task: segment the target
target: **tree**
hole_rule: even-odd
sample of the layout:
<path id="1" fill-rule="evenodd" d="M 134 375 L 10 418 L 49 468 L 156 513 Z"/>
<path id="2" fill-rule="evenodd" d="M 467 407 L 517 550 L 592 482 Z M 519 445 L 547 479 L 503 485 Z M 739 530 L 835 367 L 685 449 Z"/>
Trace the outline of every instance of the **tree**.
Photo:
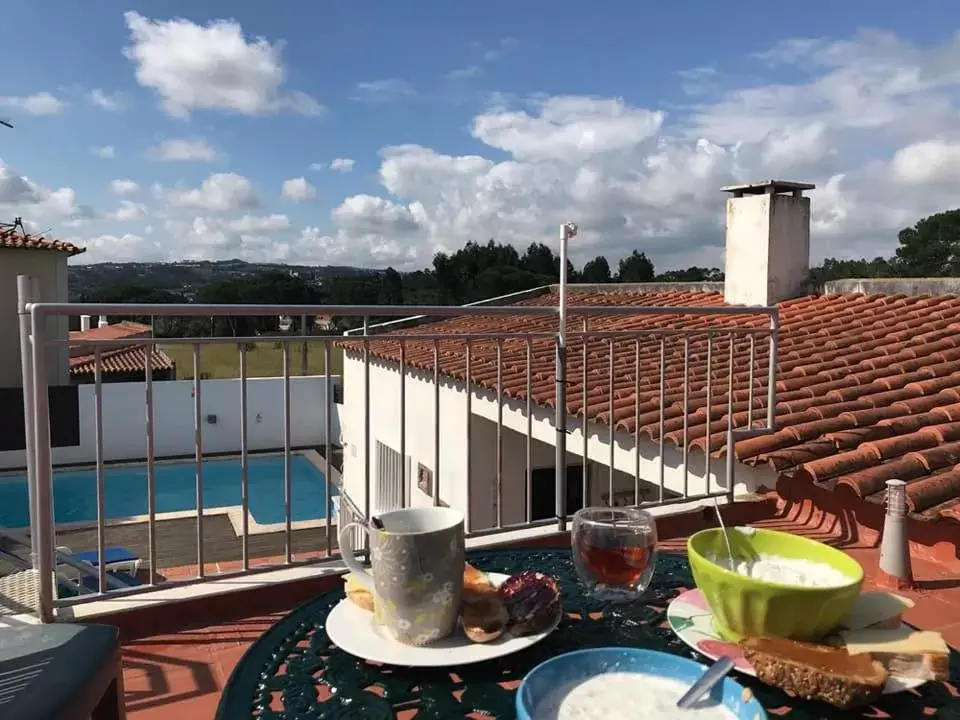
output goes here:
<path id="1" fill-rule="evenodd" d="M 587 262 L 584 266 L 580 276 L 580 281 L 585 283 L 600 284 L 611 282 L 611 272 L 609 264 L 606 258 L 601 255 Z"/>
<path id="2" fill-rule="evenodd" d="M 625 283 L 636 283 L 649 282 L 653 281 L 655 277 L 654 266 L 644 253 L 634 250 L 631 255 L 620 260 L 618 270 L 618 282 Z"/>
<path id="3" fill-rule="evenodd" d="M 377 304 L 386 305 L 402 305 L 404 301 L 403 284 L 403 280 L 400 274 L 394 268 L 390 267 L 380 276 L 380 285 Z"/>
<path id="4" fill-rule="evenodd" d="M 692 266 L 682 270 L 670 270 L 656 276 L 656 280 L 663 282 L 722 282 L 724 279 L 724 273 L 717 268 L 704 268 L 696 266 Z"/>
<path id="5" fill-rule="evenodd" d="M 920 220 L 914 227 L 903 229 L 898 236 L 900 246 L 896 251 L 896 258 L 906 275 L 916 277 L 932 277 L 955 276 L 960 272 L 960 209 L 935 214 Z"/>

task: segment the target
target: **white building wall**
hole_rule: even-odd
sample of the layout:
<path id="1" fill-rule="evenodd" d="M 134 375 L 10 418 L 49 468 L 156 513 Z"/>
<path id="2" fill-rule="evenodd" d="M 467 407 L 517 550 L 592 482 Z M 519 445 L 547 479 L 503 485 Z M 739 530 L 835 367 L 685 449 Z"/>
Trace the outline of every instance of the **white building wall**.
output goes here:
<path id="1" fill-rule="evenodd" d="M 409 457 L 411 471 L 406 490 L 409 506 L 431 505 L 432 500 L 419 490 L 416 481 L 417 463 L 433 470 L 435 482 L 439 481 L 439 497 L 452 507 L 466 511 L 467 452 L 466 395 L 441 388 L 440 401 L 441 432 L 440 469 L 434 468 L 434 395 L 432 378 L 410 370 L 406 376 L 405 455 Z M 345 356 L 343 373 L 344 400 L 341 424 L 344 442 L 343 457 L 343 481 L 346 492 L 362 511 L 365 507 L 366 489 L 364 460 L 366 451 L 364 418 L 366 411 L 363 362 L 350 353 Z M 375 442 L 379 441 L 400 452 L 401 421 L 400 374 L 397 369 L 371 360 L 369 367 L 370 427 L 369 433 L 370 455 L 370 486 L 375 488 L 376 468 Z M 371 491 L 370 506 L 372 512 L 377 510 L 377 499 Z"/>
<path id="2" fill-rule="evenodd" d="M 474 390 L 471 409 L 474 416 L 468 436 L 465 383 L 442 379 L 440 395 L 440 498 L 452 507 L 469 512 L 470 528 L 476 530 L 493 527 L 496 521 L 496 434 L 497 406 L 495 393 Z M 344 443 L 344 488 L 362 511 L 364 507 L 364 389 L 363 362 L 349 354 L 344 361 L 344 409 L 341 418 Z M 434 427 L 434 397 L 432 376 L 408 371 L 406 382 L 406 453 L 412 460 L 408 491 L 411 505 L 428 505 L 432 501 L 415 487 L 417 462 L 433 469 Z M 503 402 L 502 498 L 504 526 L 526 521 L 526 431 L 525 403 Z M 400 374 L 395 365 L 370 360 L 370 442 L 373 449 L 377 440 L 400 451 Z M 724 460 L 711 458 L 709 485 L 706 479 L 706 457 L 702 451 L 690 450 L 685 478 L 681 450 L 667 443 L 664 454 L 664 487 L 667 495 L 697 495 L 726 489 Z M 609 488 L 609 444 L 606 426 L 588 426 L 588 456 L 591 478 L 589 504 L 606 504 Z M 555 467 L 555 431 L 551 409 L 534 408 L 532 467 Z M 614 451 L 614 494 L 633 491 L 636 461 L 633 435 L 618 431 Z M 659 442 L 640 440 L 640 470 L 642 499 L 655 501 L 659 495 Z M 775 473 L 765 466 L 758 468 L 737 464 L 735 493 L 744 493 L 775 485 Z M 583 436 L 579 421 L 571 419 L 567 439 L 567 464 L 582 464 Z M 467 492 L 467 438 L 472 442 L 470 456 L 472 490 Z M 370 487 L 375 488 L 376 469 L 375 452 L 370 455 Z M 371 512 L 377 509 L 376 497 L 371 496 Z"/>
<path id="3" fill-rule="evenodd" d="M 44 302 L 68 302 L 67 264 L 68 254 L 61 252 L 32 249 L 2 248 L 0 252 L 0 354 L 0 387 L 22 387 L 17 285 L 17 275 L 27 275 L 38 279 L 40 300 Z M 68 348 L 64 346 L 47 348 L 46 359 L 48 385 L 69 385 Z M 68 319 L 65 315 L 48 319 L 47 337 L 51 340 L 68 340 Z"/>
<path id="4" fill-rule="evenodd" d="M 108 461 L 142 459 L 146 453 L 146 410 L 144 381 L 120 383 L 103 383 L 102 390 L 104 458 Z M 195 447 L 193 381 L 153 381 L 155 456 L 159 458 L 194 454 Z M 208 453 L 240 452 L 240 381 L 235 379 L 201 381 L 201 407 L 203 418 L 203 452 Z M 248 450 L 276 449 L 283 446 L 283 378 L 256 378 L 247 380 L 248 408 Z M 290 377 L 291 446 L 316 446 L 325 443 L 325 376 Z M 80 446 L 53 449 L 53 464 L 83 464 L 96 462 L 95 419 L 95 385 L 78 385 L 80 416 Z M 21 468 L 25 466 L 25 454 L 22 450 L 0 453 L 0 469 Z M 338 406 L 333 404 L 331 410 L 331 439 L 335 445 L 340 439 Z M 342 379 L 333 376 L 330 384 L 335 388 Z M 216 424 L 207 422 L 207 415 L 216 415 Z"/>

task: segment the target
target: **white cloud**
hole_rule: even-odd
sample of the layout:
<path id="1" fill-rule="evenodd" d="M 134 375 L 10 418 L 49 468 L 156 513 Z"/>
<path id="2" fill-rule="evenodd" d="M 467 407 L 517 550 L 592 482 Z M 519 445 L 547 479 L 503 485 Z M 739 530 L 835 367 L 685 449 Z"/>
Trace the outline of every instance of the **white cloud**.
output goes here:
<path id="1" fill-rule="evenodd" d="M 220 155 L 218 151 L 201 138 L 175 138 L 166 140 L 148 149 L 147 154 L 149 158 L 159 161 L 166 162 L 193 161 L 211 162 L 218 159 Z"/>
<path id="2" fill-rule="evenodd" d="M 380 80 L 361 82 L 356 84 L 353 100 L 377 104 L 390 102 L 417 95 L 415 89 L 407 81 L 397 78 L 389 78 Z"/>
<path id="3" fill-rule="evenodd" d="M 248 38 L 236 20 L 213 20 L 203 26 L 184 19 L 152 20 L 130 10 L 124 16 L 130 35 L 130 43 L 124 50 L 125 56 L 134 63 L 139 84 L 156 92 L 169 115 L 185 118 L 194 110 L 223 110 L 251 116 L 274 114 L 286 111 L 306 115 L 320 115 L 324 108 L 304 92 L 284 91 L 285 70 L 281 55 L 282 43 L 272 43 L 262 37 Z"/>
<path id="4" fill-rule="evenodd" d="M 175 189 L 167 191 L 160 190 L 161 194 L 165 194 L 168 204 L 172 208 L 214 213 L 225 213 L 258 207 L 260 202 L 250 180 L 243 176 L 233 173 L 215 173 L 206 178 L 199 188 L 185 190 Z"/>
<path id="5" fill-rule="evenodd" d="M 473 123 L 473 136 L 489 145 L 511 153 L 518 158 L 561 159 L 568 162 L 602 153 L 629 151 L 655 135 L 660 130 L 665 113 L 630 107 L 621 99 L 608 99 L 561 96 L 549 98 L 536 104 L 536 114 L 531 116 L 527 111 L 495 108 L 476 117 Z"/>
<path id="6" fill-rule="evenodd" d="M 118 196 L 124 196 L 134 194 L 139 191 L 139 185 L 135 181 L 128 179 L 117 179 L 110 182 L 110 188 L 112 193 Z"/>
<path id="7" fill-rule="evenodd" d="M 287 198 L 299 202 L 306 202 L 316 198 L 316 189 L 303 177 L 285 180 L 282 184 L 282 195 Z"/>
<path id="8" fill-rule="evenodd" d="M 349 173 L 353 170 L 355 163 L 354 159 L 346 158 L 335 158 L 330 164 L 330 168 L 331 170 L 343 173 Z"/>
<path id="9" fill-rule="evenodd" d="M 10 96 L 0 97 L 0 108 L 6 108 L 16 110 L 31 115 L 58 115 L 66 109 L 67 104 L 48 92 L 40 92 L 27 96 Z"/>
<path id="10" fill-rule="evenodd" d="M 0 216 L 22 216 L 25 223 L 31 231 L 42 231 L 70 221 L 84 222 L 95 214 L 89 206 L 78 203 L 76 192 L 70 186 L 53 189 L 39 184 L 11 168 L 0 160 Z"/>
<path id="11" fill-rule="evenodd" d="M 435 250 L 460 248 L 465 241 L 492 237 L 524 247 L 534 240 L 554 244 L 557 224 L 578 221 L 582 231 L 571 251 L 579 263 L 601 251 L 616 259 L 634 249 L 646 250 L 661 268 L 721 263 L 723 239 L 723 184 L 776 177 L 818 183 L 813 194 L 813 261 L 828 256 L 871 256 L 893 252 L 897 231 L 931 213 L 960 206 L 960 35 L 940 47 L 918 48 L 888 33 L 870 32 L 845 40 L 794 41 L 782 44 L 764 56 L 769 62 L 792 63 L 793 82 L 733 85 L 721 70 L 701 68 L 684 74 L 684 81 L 696 85 L 698 105 L 671 113 L 632 105 L 623 99 L 570 96 L 542 97 L 519 103 L 501 99 L 473 119 L 472 135 L 491 149 L 475 155 L 449 155 L 416 144 L 383 149 L 381 166 L 382 204 L 365 195 L 348 199 L 332 213 L 333 233 L 308 233 L 328 253 L 339 244 L 363 257 L 415 267 L 428 264 Z"/>
<path id="12" fill-rule="evenodd" d="M 96 155 L 101 158 L 107 159 L 111 159 L 115 157 L 116 153 L 114 146 L 106 145 L 108 146 L 104 146 L 96 147 L 92 148 L 92 153 Z"/>
<path id="13" fill-rule="evenodd" d="M 118 92 L 110 93 L 100 89 L 93 89 L 88 96 L 90 103 L 108 112 L 120 112 L 126 108 L 126 102 L 122 93 Z"/>
<path id="14" fill-rule="evenodd" d="M 555 247 L 558 224 L 575 220 L 582 230 L 570 249 L 575 263 L 604 252 L 612 263 L 635 248 L 648 253 L 660 269 L 722 263 L 724 184 L 772 178 L 813 182 L 812 258 L 873 256 L 894 251 L 897 231 L 929 214 L 960 205 L 960 36 L 938 47 L 915 46 L 888 33 L 871 32 L 840 40 L 792 40 L 762 54 L 765 65 L 751 57 L 755 73 L 768 73 L 767 81 L 727 76 L 723 67 L 699 68 L 679 74 L 688 107 L 643 107 L 621 98 L 559 95 L 519 99 L 498 96 L 468 124 L 474 148 L 469 154 L 449 154 L 420 143 L 382 148 L 378 189 L 343 199 L 326 218 L 317 218 L 307 227 L 294 227 L 286 217 L 252 212 L 260 203 L 249 179 L 233 174 L 212 175 L 197 188 L 154 187 L 158 205 L 135 235 L 118 237 L 92 220 L 89 234 L 101 249 L 86 257 L 105 259 L 109 252 L 151 254 L 153 258 L 225 257 L 414 268 L 427 266 L 437 250 L 455 250 L 468 240 L 494 238 L 523 248 L 537 240 Z M 44 203 L 50 218 L 58 207 L 64 223 L 87 223 L 71 189 L 46 190 L 7 170 L 0 177 L 0 198 L 18 198 L 23 207 Z M 336 161 L 321 163 L 324 170 L 347 169 Z M 490 47 L 476 48 L 477 60 Z"/>
<path id="15" fill-rule="evenodd" d="M 120 205 L 116 210 L 108 215 L 107 219 L 115 221 L 126 222 L 143 219 L 147 217 L 149 213 L 147 206 L 143 204 L 127 200 L 121 200 Z"/>

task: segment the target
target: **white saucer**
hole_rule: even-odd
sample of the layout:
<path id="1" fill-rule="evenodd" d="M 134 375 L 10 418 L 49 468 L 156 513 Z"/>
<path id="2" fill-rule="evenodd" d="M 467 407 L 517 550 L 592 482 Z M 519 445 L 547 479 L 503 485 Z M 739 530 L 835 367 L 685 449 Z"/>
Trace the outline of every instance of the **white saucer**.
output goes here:
<path id="1" fill-rule="evenodd" d="M 374 619 L 373 613 L 365 610 L 346 598 L 339 602 L 329 614 L 326 623 L 326 631 L 329 638 L 338 648 L 354 656 L 377 663 L 410 667 L 444 667 L 477 663 L 505 656 L 530 647 L 546 637 L 556 629 L 556 625 L 542 633 L 519 637 L 514 637 L 506 633 L 495 641 L 488 643 L 473 643 L 458 629 L 454 635 L 426 646 L 411 646 L 400 643 L 388 637 Z M 488 577 L 493 584 L 498 586 L 507 579 L 507 575 L 489 573 Z"/>

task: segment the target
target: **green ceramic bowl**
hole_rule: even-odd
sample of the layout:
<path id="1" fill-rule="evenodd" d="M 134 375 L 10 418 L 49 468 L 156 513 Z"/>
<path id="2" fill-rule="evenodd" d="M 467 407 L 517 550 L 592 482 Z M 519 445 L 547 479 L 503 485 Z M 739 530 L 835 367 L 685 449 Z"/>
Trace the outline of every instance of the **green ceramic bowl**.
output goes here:
<path id="1" fill-rule="evenodd" d="M 722 529 L 707 529 L 690 536 L 687 544 L 688 556 L 694 578 L 713 614 L 715 630 L 726 640 L 737 641 L 743 635 L 781 637 L 804 641 L 818 641 L 837 629 L 858 596 L 864 579 L 863 570 L 859 563 L 844 553 L 820 542 L 792 534 L 757 528 L 751 535 L 730 529 L 735 556 L 741 543 L 748 545 L 759 555 L 809 560 L 831 566 L 849 578 L 849 583 L 838 587 L 805 587 L 761 581 L 735 573 L 707 558 L 727 558 Z"/>

